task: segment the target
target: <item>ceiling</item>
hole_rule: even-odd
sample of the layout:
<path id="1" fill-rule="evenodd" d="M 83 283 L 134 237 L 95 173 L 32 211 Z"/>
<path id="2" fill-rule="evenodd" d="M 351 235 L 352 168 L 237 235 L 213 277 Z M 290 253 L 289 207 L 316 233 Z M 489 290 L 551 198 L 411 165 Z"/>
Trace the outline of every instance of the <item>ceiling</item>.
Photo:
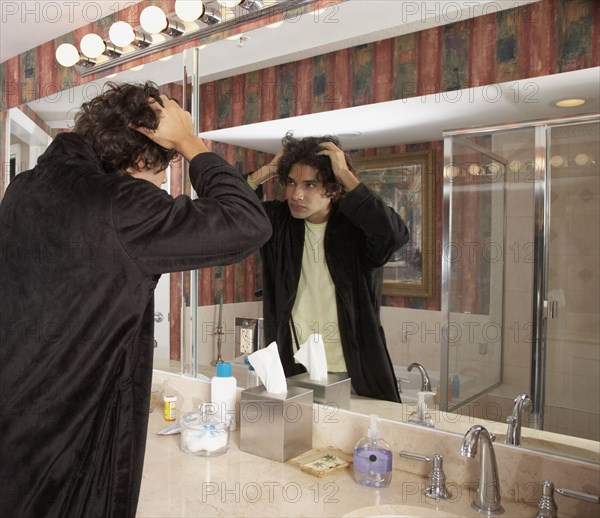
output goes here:
<path id="1" fill-rule="evenodd" d="M 338 135 L 347 149 L 381 146 L 441 139 L 444 130 L 460 127 L 502 123 L 598 111 L 598 68 L 472 89 L 387 102 L 203 133 L 203 137 L 268 152 L 276 151 L 284 134 L 291 130 L 298 136 L 321 134 Z M 349 0 L 332 9 L 305 15 L 299 19 L 289 20 L 277 29 L 261 28 L 244 34 L 249 38 L 243 47 L 238 45 L 239 41 L 221 40 L 200 49 L 200 81 L 205 82 L 377 40 L 417 31 L 499 9 L 499 3 L 488 0 L 477 2 L 404 2 L 397 0 Z M 127 70 L 114 77 L 109 77 L 79 86 L 41 100 L 32 101 L 29 106 L 53 127 L 71 127 L 73 117 L 81 103 L 97 94 L 107 80 L 130 81 L 153 80 L 159 84 L 182 80 L 184 59 L 180 53 L 167 61 L 157 61 L 147 64 L 140 70 Z M 582 108 L 566 111 L 553 108 L 549 103 L 564 95 L 592 97 L 590 103 Z M 188 51 L 185 65 L 191 69 L 191 53 Z M 514 7 L 517 2 L 505 2 L 506 7 Z M 385 16 L 373 16 L 372 13 L 385 13 Z M 521 4 L 538 0 L 523 0 Z"/>

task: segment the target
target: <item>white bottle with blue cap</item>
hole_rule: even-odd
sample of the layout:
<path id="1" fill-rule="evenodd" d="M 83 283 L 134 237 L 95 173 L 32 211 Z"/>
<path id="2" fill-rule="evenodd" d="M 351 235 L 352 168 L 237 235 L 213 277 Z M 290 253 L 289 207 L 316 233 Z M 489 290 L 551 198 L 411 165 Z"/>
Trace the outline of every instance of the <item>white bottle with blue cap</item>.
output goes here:
<path id="1" fill-rule="evenodd" d="M 235 431 L 236 425 L 236 407 L 237 381 L 232 375 L 232 367 L 230 362 L 219 362 L 217 366 L 216 376 L 212 377 L 211 382 L 211 402 L 215 405 L 215 409 L 218 417 L 223 421 L 230 421 L 231 426 L 230 429 Z"/>

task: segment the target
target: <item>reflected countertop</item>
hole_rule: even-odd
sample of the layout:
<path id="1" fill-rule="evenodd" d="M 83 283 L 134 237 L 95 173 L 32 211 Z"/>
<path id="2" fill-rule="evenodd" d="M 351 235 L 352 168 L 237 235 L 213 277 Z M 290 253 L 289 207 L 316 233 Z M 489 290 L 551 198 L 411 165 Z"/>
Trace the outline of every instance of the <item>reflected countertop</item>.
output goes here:
<path id="1" fill-rule="evenodd" d="M 539 430 L 531 428 L 523 427 L 521 437 L 521 447 L 553 454 L 575 458 L 583 459 L 590 462 L 600 463 L 600 452 L 596 441 Z M 496 443 L 504 442 L 507 427 L 505 423 L 478 418 L 471 416 L 444 412 L 428 408 L 436 429 L 463 435 L 469 427 L 479 423 L 496 436 Z M 402 404 L 372 399 L 353 395 L 350 406 L 350 411 L 360 414 L 376 414 L 387 419 L 396 420 L 400 422 L 408 422 L 409 415 L 416 410 L 416 403 Z"/>

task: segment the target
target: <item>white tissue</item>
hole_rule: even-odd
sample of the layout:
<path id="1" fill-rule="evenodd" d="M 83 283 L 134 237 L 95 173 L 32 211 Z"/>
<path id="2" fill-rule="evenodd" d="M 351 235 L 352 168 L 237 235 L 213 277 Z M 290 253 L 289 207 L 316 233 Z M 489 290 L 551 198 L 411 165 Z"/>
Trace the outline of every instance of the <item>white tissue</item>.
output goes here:
<path id="1" fill-rule="evenodd" d="M 287 383 L 279 355 L 278 348 L 276 342 L 272 342 L 268 347 L 259 350 L 249 355 L 248 360 L 255 370 L 258 377 L 265 387 L 268 393 L 279 394 L 287 393 Z"/>
<path id="2" fill-rule="evenodd" d="M 306 342 L 302 344 L 294 356 L 294 358 L 306 368 L 309 374 L 309 379 L 313 381 L 319 381 L 327 379 L 327 363 L 324 345 L 321 334 L 311 334 Z"/>

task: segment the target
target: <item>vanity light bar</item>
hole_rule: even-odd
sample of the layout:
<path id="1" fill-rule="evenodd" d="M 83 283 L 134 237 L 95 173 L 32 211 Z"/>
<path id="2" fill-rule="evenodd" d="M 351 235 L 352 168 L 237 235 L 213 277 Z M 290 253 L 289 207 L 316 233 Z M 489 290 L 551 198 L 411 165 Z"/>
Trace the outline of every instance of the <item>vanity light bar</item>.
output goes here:
<path id="1" fill-rule="evenodd" d="M 74 66 L 78 74 L 82 77 L 107 70 L 144 56 L 171 48 L 177 45 L 219 32 L 234 28 L 243 22 L 248 22 L 276 15 L 294 9 L 293 18 L 297 17 L 297 10 L 313 2 L 313 0 L 284 0 L 264 7 L 262 1 L 256 0 L 242 0 L 237 2 L 234 17 L 225 21 L 221 20 L 220 2 L 203 2 L 202 15 L 194 22 L 181 22 L 174 12 L 166 16 L 166 26 L 157 34 L 149 34 L 141 25 L 133 28 L 133 38 L 129 44 L 120 47 L 102 38 L 106 46 L 106 50 L 98 57 L 92 58 L 80 55 L 75 47 L 70 44 L 62 44 L 57 48 L 56 57 L 60 64 L 67 67 Z M 65 52 L 69 59 L 61 58 Z"/>

